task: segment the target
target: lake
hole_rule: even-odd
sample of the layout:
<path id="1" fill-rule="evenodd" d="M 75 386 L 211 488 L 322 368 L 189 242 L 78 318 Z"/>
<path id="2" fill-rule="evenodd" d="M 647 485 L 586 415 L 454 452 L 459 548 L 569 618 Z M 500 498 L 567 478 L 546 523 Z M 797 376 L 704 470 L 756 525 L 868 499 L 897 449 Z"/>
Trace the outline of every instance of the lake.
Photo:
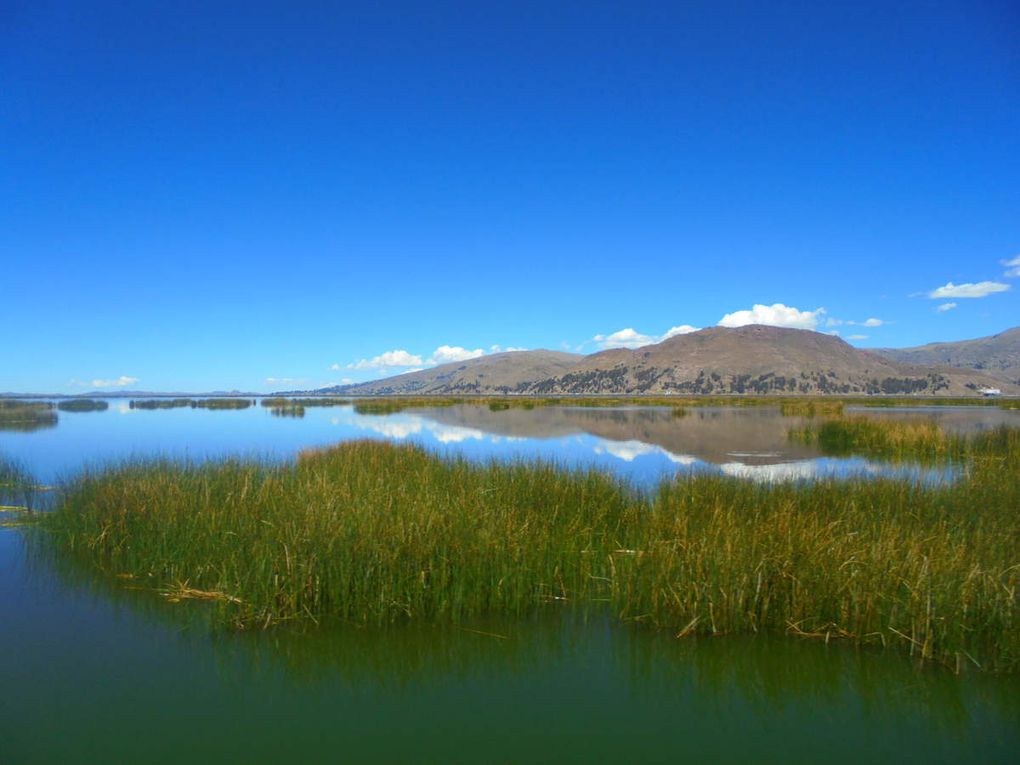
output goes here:
<path id="1" fill-rule="evenodd" d="M 551 609 L 527 620 L 474 622 L 456 627 L 414 625 L 380 629 L 338 625 L 237 634 L 214 631 L 203 621 L 203 608 L 168 604 L 146 592 L 114 587 L 59 566 L 22 529 L 0 527 L 0 763 L 223 762 L 672 762 L 696 759 L 708 762 L 1015 762 L 1020 746 L 1020 685 L 1016 679 L 919 666 L 901 654 L 782 637 L 673 639 L 670 635 Z M 352 407 L 307 407 L 302 418 L 274 416 L 261 405 L 233 412 L 199 409 L 139 410 L 113 398 L 106 412 L 60 413 L 56 425 L 29 432 L 0 432 L 0 452 L 22 463 L 43 483 L 53 483 L 88 465 L 156 455 L 198 460 L 239 453 L 283 461 L 304 449 L 356 438 L 399 440 L 474 460 L 542 458 L 570 467 L 599 467 L 645 488 L 677 472 L 708 471 L 754 480 L 798 480 L 865 475 L 928 481 L 953 480 L 954 470 L 829 456 L 785 437 L 788 429 L 804 422 L 769 407 L 693 408 L 682 418 L 660 408 L 543 407 L 500 411 L 469 405 L 408 410 L 388 415 L 357 414 Z M 937 408 L 929 410 L 867 410 L 868 417 L 936 418 L 948 429 L 966 433 L 1020 421 L 1020 413 L 990 408 Z"/>

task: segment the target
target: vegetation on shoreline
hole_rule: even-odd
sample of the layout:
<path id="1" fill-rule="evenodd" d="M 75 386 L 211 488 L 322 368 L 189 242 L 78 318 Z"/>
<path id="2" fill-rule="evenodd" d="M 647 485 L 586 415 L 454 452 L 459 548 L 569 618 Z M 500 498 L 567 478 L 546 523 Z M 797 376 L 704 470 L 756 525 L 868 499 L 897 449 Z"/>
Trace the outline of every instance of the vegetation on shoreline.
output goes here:
<path id="1" fill-rule="evenodd" d="M 45 541 L 78 564 L 184 597 L 211 600 L 219 624 L 259 628 L 283 621 L 338 618 L 364 624 L 416 620 L 455 622 L 483 615 L 517 616 L 553 604 L 605 609 L 622 619 L 669 630 L 677 636 L 769 632 L 897 646 L 916 656 L 957 667 L 972 663 L 988 670 L 1020 672 L 1020 437 L 1015 429 L 967 438 L 940 436 L 954 445 L 933 451 L 969 461 L 962 479 L 950 485 L 930 486 L 903 481 L 857 479 L 765 485 L 716 476 L 684 476 L 646 495 L 602 473 L 563 470 L 543 463 L 477 465 L 463 460 L 444 460 L 414 446 L 358 441 L 304 453 L 295 465 L 275 466 L 242 460 L 200 465 L 153 462 L 127 464 L 83 476 L 67 487 L 55 512 L 44 518 Z M 903 431 L 902 424 L 869 423 L 870 431 L 848 419 L 837 444 L 842 448 L 884 451 L 930 450 L 934 434 Z M 828 421 L 812 427 L 820 444 L 835 437 Z"/>
<path id="2" fill-rule="evenodd" d="M 408 409 L 476 405 L 486 406 L 493 411 L 520 409 L 530 410 L 540 407 L 552 406 L 598 408 L 629 407 L 665 407 L 682 409 L 701 407 L 779 407 L 784 416 L 826 416 L 841 415 L 847 406 L 877 407 L 974 406 L 1016 409 L 1020 403 L 1011 399 L 977 398 L 802 396 L 590 396 L 582 397 L 480 396 L 409 396 L 376 396 L 350 399 L 336 398 L 298 398 L 276 397 L 262 399 L 262 405 L 267 407 L 282 406 L 285 402 L 307 406 L 328 406 L 353 405 L 356 412 L 364 414 L 394 414 Z"/>

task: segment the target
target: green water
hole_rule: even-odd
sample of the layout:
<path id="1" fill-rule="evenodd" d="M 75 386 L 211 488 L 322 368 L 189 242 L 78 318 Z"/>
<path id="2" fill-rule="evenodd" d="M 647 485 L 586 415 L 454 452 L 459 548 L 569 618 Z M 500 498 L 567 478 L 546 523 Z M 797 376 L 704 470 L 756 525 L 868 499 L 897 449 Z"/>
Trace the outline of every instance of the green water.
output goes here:
<path id="1" fill-rule="evenodd" d="M 1012 762 L 1020 744 L 1020 687 L 1015 679 L 918 666 L 901 655 L 781 637 L 685 640 L 554 609 L 532 620 L 479 623 L 460 628 L 407 625 L 380 631 L 341 625 L 247 633 L 213 633 L 204 625 L 202 605 L 165 603 L 151 592 L 118 589 L 65 572 L 32 552 L 31 531 L 0 529 L 0 679 L 0 763 L 352 762 L 520 763 L 655 762 Z"/>

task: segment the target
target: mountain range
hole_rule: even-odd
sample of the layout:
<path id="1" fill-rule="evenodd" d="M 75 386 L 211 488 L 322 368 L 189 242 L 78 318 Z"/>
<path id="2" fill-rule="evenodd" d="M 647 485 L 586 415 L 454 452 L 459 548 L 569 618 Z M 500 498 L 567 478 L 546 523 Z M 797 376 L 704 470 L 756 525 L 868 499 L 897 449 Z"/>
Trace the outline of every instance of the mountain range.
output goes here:
<path id="1" fill-rule="evenodd" d="M 994 335 L 981 338 L 956 342 L 940 342 L 912 348 L 896 349 L 877 349 L 873 352 L 895 361 L 908 364 L 957 367 L 977 370 L 1013 383 L 1020 384 L 1020 327 L 1016 327 Z"/>
<path id="2" fill-rule="evenodd" d="M 714 327 L 671 337 L 659 343 L 632 349 L 614 349 L 583 355 L 544 350 L 505 352 L 359 384 L 334 386 L 311 392 L 346 395 L 567 395 L 714 394 L 867 394 L 978 395 L 985 389 L 998 389 L 1007 394 L 1020 394 L 1020 327 L 987 338 L 903 349 L 860 350 L 836 336 L 805 330 L 753 325 L 735 328 Z"/>

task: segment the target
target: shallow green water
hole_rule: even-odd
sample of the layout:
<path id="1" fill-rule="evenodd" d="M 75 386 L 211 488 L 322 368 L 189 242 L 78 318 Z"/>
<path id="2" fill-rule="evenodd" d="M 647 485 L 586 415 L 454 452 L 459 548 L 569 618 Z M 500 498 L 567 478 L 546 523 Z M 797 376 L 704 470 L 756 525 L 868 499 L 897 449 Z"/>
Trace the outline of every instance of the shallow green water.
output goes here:
<path id="1" fill-rule="evenodd" d="M 784 762 L 1011 762 L 1020 744 L 1020 696 L 1016 680 L 918 667 L 900 655 L 860 652 L 843 645 L 785 639 L 716 638 L 690 641 L 553 610 L 529 621 L 478 623 L 461 629 L 413 625 L 378 631 L 339 625 L 301 631 L 280 629 L 262 633 L 211 633 L 203 626 L 201 605 L 169 605 L 146 591 L 113 591 L 89 581 L 68 580 L 28 552 L 23 531 L 0 530 L 0 609 L 6 615 L 0 635 L 0 761 L 5 763 L 352 762 Z"/>

